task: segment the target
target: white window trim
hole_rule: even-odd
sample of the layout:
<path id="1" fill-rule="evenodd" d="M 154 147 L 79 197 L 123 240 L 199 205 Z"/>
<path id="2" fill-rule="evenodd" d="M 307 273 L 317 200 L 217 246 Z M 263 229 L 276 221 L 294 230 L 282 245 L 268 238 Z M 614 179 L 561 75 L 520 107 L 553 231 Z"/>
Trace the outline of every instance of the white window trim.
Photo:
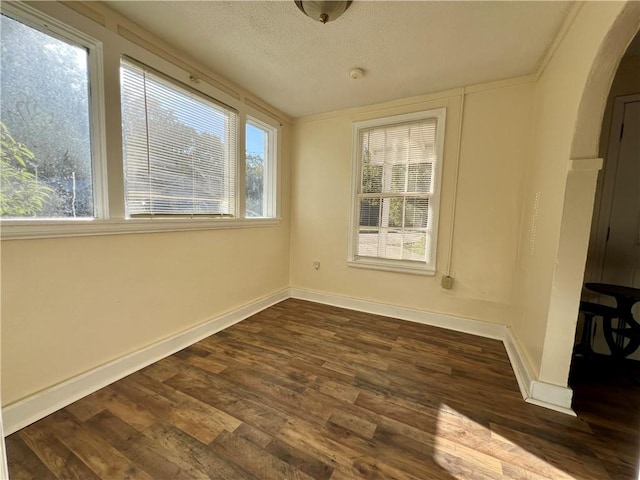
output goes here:
<path id="1" fill-rule="evenodd" d="M 95 219 L 48 218 L 32 219 L 0 219 L 0 240 L 18 240 L 86 236 L 151 233 L 279 226 L 281 221 L 279 162 L 281 157 L 279 141 L 282 125 L 274 118 L 204 81 L 194 77 L 192 73 L 91 21 L 58 3 L 44 3 L 37 8 L 18 2 L 3 2 L 0 10 L 26 24 L 58 37 L 75 42 L 89 49 L 89 71 L 91 116 L 92 168 Z M 123 55 L 136 59 L 172 78 L 188 85 L 217 101 L 237 109 L 239 116 L 237 138 L 237 176 L 244 167 L 244 123 L 247 115 L 275 131 L 272 162 L 271 195 L 271 217 L 244 218 L 244 185 L 236 191 L 243 203 L 236 203 L 238 216 L 233 218 L 125 218 L 122 161 L 122 136 L 120 130 L 120 118 L 113 115 L 107 128 L 107 111 L 111 109 L 107 104 L 115 100 L 114 88 L 110 89 L 111 98 L 107 98 L 103 79 L 113 77 L 114 57 L 118 59 Z M 112 141 L 116 137 L 114 127 L 118 130 L 118 144 Z M 119 86 L 116 100 L 120 102 Z M 107 144 L 107 139 L 111 139 L 112 144 Z M 116 110 L 120 115 L 120 105 Z M 106 49 L 110 55 L 103 54 Z M 105 57 L 111 57 L 111 63 Z"/>
<path id="2" fill-rule="evenodd" d="M 281 218 L 229 219 L 225 218 L 217 219 L 183 218 L 177 219 L 155 218 L 145 218 L 145 219 L 77 220 L 44 221 L 26 220 L 18 224 L 14 223 L 10 225 L 2 224 L 2 240 L 17 240 L 51 238 L 105 235 L 133 234 L 224 229 L 276 226 L 280 224 Z"/>
<path id="3" fill-rule="evenodd" d="M 357 122 L 353 123 L 352 184 L 350 222 L 347 265 L 352 267 L 431 276 L 435 275 L 437 270 L 436 263 L 439 216 L 446 115 L 446 107 L 424 111 L 386 117 Z M 429 221 L 431 248 L 429 257 L 426 262 L 357 256 L 358 241 L 359 211 L 358 192 L 360 184 L 360 174 L 361 168 L 359 139 L 361 130 L 373 127 L 392 125 L 402 123 L 421 120 L 435 118 L 437 122 L 435 143 L 436 161 L 434 165 L 434 190 L 430 200 L 431 215 Z"/>
<path id="4" fill-rule="evenodd" d="M 266 174 L 264 179 L 263 196 L 264 207 L 267 217 L 250 217 L 253 218 L 271 218 L 276 216 L 276 208 L 277 162 L 273 160 L 278 158 L 278 147 L 279 127 L 276 127 L 257 118 L 253 115 L 247 114 L 245 118 L 244 124 L 246 133 L 246 125 L 252 125 L 258 128 L 264 129 L 268 136 L 268 149 L 265 153 L 266 159 L 265 166 Z M 243 163 L 246 169 L 246 152 L 245 150 L 242 158 L 245 159 Z M 243 180 L 246 176 L 246 170 L 243 174 Z M 243 196 L 246 202 L 246 191 Z M 247 211 L 244 205 L 242 212 Z M 246 138 L 243 145 L 246 147 Z"/>

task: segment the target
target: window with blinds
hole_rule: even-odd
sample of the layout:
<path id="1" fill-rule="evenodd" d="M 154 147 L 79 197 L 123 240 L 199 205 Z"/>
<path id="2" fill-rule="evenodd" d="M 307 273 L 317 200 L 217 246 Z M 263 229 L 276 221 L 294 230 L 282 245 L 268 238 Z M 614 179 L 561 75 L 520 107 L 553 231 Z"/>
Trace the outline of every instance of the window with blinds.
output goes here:
<path id="1" fill-rule="evenodd" d="M 440 188 L 439 181 L 440 177 L 445 110 L 440 109 L 430 111 L 375 120 L 355 124 L 356 151 L 355 156 L 356 165 L 352 249 L 349 256 L 352 262 L 370 266 L 377 264 L 397 269 L 416 269 L 428 272 L 435 272 L 435 251 L 437 235 L 437 218 Z"/>
<path id="2" fill-rule="evenodd" d="M 143 216 L 234 216 L 235 210 L 237 112 L 210 99 L 132 60 L 123 58 L 121 62 L 121 96 L 126 213 L 128 217 Z"/>

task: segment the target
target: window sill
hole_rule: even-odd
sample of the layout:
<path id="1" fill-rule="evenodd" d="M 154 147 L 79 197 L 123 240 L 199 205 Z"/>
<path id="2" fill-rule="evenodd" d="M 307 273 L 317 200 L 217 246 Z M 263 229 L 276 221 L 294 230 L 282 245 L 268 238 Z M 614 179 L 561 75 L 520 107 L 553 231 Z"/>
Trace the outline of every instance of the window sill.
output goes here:
<path id="1" fill-rule="evenodd" d="M 436 272 L 435 268 L 433 268 L 424 264 L 416 265 L 413 263 L 389 260 L 365 258 L 359 258 L 354 260 L 352 259 L 347 261 L 347 265 L 351 267 L 375 270 L 387 271 L 426 276 L 435 276 Z"/>
<path id="2" fill-rule="evenodd" d="M 178 219 L 156 218 L 147 219 L 111 220 L 26 220 L 16 221 L 8 220 L 0 222 L 0 240 L 18 240 L 69 237 L 133 234 L 226 229 L 279 226 L 281 218 L 227 219 L 204 219 L 184 218 Z"/>

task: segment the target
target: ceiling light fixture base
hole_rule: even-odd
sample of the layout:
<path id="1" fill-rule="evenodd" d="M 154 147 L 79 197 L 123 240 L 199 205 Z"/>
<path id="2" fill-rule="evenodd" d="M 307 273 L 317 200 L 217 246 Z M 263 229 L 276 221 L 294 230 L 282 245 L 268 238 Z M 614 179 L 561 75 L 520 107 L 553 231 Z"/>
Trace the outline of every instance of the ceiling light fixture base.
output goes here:
<path id="1" fill-rule="evenodd" d="M 351 79 L 356 80 L 362 78 L 364 75 L 364 70 L 361 68 L 353 68 L 350 72 L 349 74 Z"/>
<path id="2" fill-rule="evenodd" d="M 352 0 L 334 0 L 326 1 L 304 0 L 294 0 L 294 2 L 299 9 L 306 15 L 312 19 L 325 24 L 338 18 L 348 9 L 352 2 Z"/>

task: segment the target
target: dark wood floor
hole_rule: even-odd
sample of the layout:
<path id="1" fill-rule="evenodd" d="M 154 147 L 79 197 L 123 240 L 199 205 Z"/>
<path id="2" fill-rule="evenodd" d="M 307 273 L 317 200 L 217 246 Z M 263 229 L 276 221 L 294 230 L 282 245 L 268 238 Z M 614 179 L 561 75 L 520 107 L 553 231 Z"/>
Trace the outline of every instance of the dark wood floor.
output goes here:
<path id="1" fill-rule="evenodd" d="M 593 434 L 592 442 L 594 450 L 605 466 L 612 479 L 625 479 L 640 480 L 640 362 L 627 360 L 623 362 L 613 360 L 609 357 L 596 355 L 588 359 L 583 358 L 574 360 L 570 381 L 571 386 L 574 390 L 574 399 L 573 406 L 580 419 L 588 424 Z"/>
<path id="2" fill-rule="evenodd" d="M 6 438 L 11 479 L 107 479 L 383 479 L 637 479 L 638 445 L 638 394 L 629 385 L 616 393 L 614 404 L 590 404 L 587 400 L 599 394 L 595 386 L 577 387 L 579 419 L 524 403 L 501 342 L 426 326 L 289 299 L 103 389 Z M 621 413 L 632 411 L 628 420 Z"/>

